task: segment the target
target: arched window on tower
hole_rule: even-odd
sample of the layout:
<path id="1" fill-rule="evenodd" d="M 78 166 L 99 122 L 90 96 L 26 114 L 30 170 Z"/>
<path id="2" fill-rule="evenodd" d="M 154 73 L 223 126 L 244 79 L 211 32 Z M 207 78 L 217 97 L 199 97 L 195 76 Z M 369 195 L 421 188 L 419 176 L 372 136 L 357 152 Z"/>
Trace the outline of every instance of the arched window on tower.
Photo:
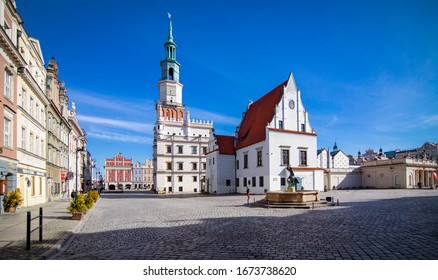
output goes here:
<path id="1" fill-rule="evenodd" d="M 169 68 L 168 75 L 169 80 L 173 80 L 174 78 L 174 69 L 173 68 Z"/>

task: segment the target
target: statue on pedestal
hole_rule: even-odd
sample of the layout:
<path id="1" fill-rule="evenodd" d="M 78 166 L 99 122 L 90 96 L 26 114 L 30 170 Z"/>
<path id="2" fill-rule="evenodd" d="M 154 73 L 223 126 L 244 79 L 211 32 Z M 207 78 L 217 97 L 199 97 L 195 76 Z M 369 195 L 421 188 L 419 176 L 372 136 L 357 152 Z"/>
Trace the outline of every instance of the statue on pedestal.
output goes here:
<path id="1" fill-rule="evenodd" d="M 291 192 L 295 192 L 297 188 L 297 186 L 299 182 L 298 177 L 297 179 L 294 175 L 294 173 L 290 165 L 288 165 L 287 170 L 289 171 L 289 175 L 287 180 L 288 184 L 288 188 L 287 190 Z"/>

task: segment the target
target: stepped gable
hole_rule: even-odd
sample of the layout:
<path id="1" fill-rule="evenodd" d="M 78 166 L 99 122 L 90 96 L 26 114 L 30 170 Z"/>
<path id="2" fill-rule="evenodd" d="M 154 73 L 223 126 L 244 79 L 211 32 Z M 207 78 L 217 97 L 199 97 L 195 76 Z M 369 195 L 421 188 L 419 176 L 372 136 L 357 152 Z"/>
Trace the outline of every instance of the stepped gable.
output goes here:
<path id="1" fill-rule="evenodd" d="M 287 84 L 287 80 L 250 105 L 246 112 L 241 124 L 238 134 L 236 149 L 238 149 L 266 140 L 266 125 L 271 122 L 275 113 L 275 108 L 280 101 L 283 94 L 283 89 Z"/>
<path id="2" fill-rule="evenodd" d="M 218 148 L 219 146 L 219 154 L 234 155 L 235 155 L 235 151 L 234 144 L 235 137 L 233 136 L 229 136 L 217 135 L 216 137 Z"/>

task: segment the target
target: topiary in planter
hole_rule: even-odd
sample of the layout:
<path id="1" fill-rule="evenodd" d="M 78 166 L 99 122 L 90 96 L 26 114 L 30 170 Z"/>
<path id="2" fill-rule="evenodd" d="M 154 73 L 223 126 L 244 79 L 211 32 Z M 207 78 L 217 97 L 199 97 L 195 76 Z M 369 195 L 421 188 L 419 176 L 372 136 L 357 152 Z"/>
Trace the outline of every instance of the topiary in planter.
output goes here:
<path id="1" fill-rule="evenodd" d="M 99 192 L 96 190 L 92 190 L 87 193 L 88 194 L 89 194 L 94 201 L 95 203 L 100 197 Z"/>
<path id="2" fill-rule="evenodd" d="M 23 202 L 22 193 L 21 195 L 20 189 L 17 188 L 17 189 L 10 191 L 7 196 L 4 200 L 4 207 L 5 211 L 12 212 L 14 212 L 16 207 L 21 205 Z"/>
<path id="3" fill-rule="evenodd" d="M 81 193 L 77 193 L 76 198 L 72 200 L 71 199 L 70 205 L 67 209 L 73 214 L 78 213 L 82 213 L 86 212 L 87 208 L 85 201 L 84 195 Z"/>
<path id="4" fill-rule="evenodd" d="M 95 201 L 94 200 L 90 193 L 91 192 L 87 192 L 87 194 L 85 196 L 85 204 L 88 210 L 89 209 L 93 206 L 93 205 Z"/>

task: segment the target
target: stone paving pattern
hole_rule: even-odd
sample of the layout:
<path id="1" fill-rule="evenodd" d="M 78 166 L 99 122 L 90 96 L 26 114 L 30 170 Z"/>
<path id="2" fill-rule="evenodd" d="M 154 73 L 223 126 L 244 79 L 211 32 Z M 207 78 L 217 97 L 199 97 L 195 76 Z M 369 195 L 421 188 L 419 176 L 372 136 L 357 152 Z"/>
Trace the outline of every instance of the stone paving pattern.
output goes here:
<path id="1" fill-rule="evenodd" d="M 71 220 L 71 214 L 66 210 L 70 203 L 67 201 L 56 201 L 41 205 L 24 208 L 19 209 L 16 213 L 2 213 L 0 216 L 0 260 L 20 260 L 41 259 L 48 258 L 51 254 L 56 253 L 69 238 L 72 234 L 73 230 L 77 227 L 80 221 Z M 39 215 L 39 207 L 43 207 L 43 243 L 38 242 L 39 234 L 38 230 L 31 234 L 32 243 L 30 252 L 26 250 L 26 228 L 27 212 L 31 211 L 33 218 Z M 40 220 L 37 219 L 32 221 L 32 229 L 38 226 Z"/>
<path id="2" fill-rule="evenodd" d="M 159 196 L 140 193 L 104 194 L 92 212 L 88 214 L 87 220 L 78 226 L 69 240 L 57 254 L 52 255 L 52 259 L 145 259 L 149 260 L 162 259 L 167 260 L 184 259 L 189 260 L 242 259 L 246 260 L 257 259 L 343 260 L 352 259 L 395 260 L 438 259 L 438 190 L 346 190 L 321 193 L 321 198 L 331 196 L 340 202 L 339 206 L 315 209 L 269 209 L 246 206 L 246 196 L 237 195 L 223 196 Z M 264 196 L 254 196 L 257 201 Z"/>

